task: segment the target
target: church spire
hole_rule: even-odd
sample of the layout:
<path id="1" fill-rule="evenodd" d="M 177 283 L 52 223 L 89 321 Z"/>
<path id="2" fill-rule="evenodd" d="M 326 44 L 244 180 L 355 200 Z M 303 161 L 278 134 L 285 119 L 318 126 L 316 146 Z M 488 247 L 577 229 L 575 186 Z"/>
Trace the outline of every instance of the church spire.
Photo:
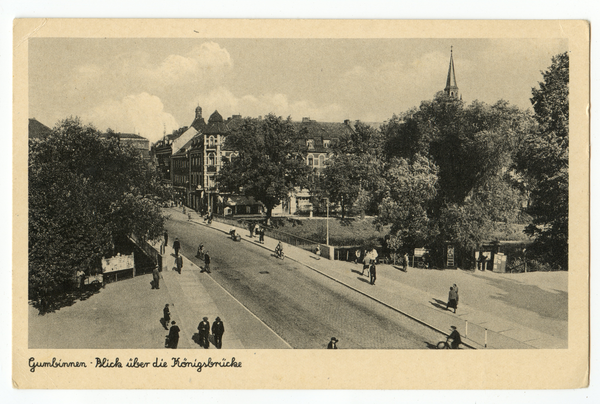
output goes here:
<path id="1" fill-rule="evenodd" d="M 458 89 L 456 81 L 454 64 L 453 59 L 452 45 L 451 48 L 451 54 L 447 79 L 446 84 L 444 91 L 447 95 L 451 97 L 458 98 Z"/>

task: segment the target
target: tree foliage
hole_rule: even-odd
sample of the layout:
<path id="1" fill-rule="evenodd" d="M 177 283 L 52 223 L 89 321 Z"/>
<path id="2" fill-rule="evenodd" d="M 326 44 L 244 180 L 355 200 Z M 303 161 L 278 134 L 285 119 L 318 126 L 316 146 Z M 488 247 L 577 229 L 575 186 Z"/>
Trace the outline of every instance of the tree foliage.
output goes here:
<path id="1" fill-rule="evenodd" d="M 525 140 L 519 154 L 518 163 L 528 181 L 531 200 L 528 212 L 533 218 L 533 223 L 526 229 L 529 234 L 537 238 L 531 249 L 532 253 L 539 259 L 563 270 L 568 269 L 568 190 L 569 178 L 568 174 L 569 136 L 569 56 L 566 52 L 552 57 L 552 63 L 548 70 L 542 73 L 543 81 L 539 82 L 539 88 L 533 88 L 531 101 L 535 112 L 535 118 L 538 124 L 538 129 L 530 134 Z"/>
<path id="2" fill-rule="evenodd" d="M 349 209 L 354 213 L 361 214 L 365 212 L 375 213 L 376 207 L 375 203 L 379 190 L 382 186 L 381 175 L 383 164 L 381 157 L 381 133 L 375 129 L 358 121 L 351 132 L 343 135 L 333 147 L 334 155 L 328 161 L 323 174 L 324 178 L 322 182 L 322 193 L 329 198 L 332 203 L 340 204 L 342 219 L 346 216 Z"/>
<path id="3" fill-rule="evenodd" d="M 291 118 L 282 119 L 271 114 L 262 119 L 245 118 L 242 124 L 226 138 L 225 148 L 237 151 L 230 161 L 225 161 L 217 179 L 220 191 L 237 193 L 241 191 L 244 195 L 253 197 L 265 205 L 267 212 L 267 218 L 271 217 L 272 209 L 279 204 L 297 187 L 305 187 L 308 183 L 308 176 L 310 172 L 300 150 L 300 135 L 292 125 Z"/>
<path id="4" fill-rule="evenodd" d="M 394 223 L 393 234 L 410 243 L 436 244 L 442 252 L 444 242 L 455 242 L 467 256 L 489 238 L 495 221 L 509 222 L 521 217 L 518 213 L 524 200 L 523 188 L 518 185 L 518 177 L 515 173 L 515 158 L 519 147 L 535 124 L 531 115 L 501 100 L 492 105 L 476 101 L 466 106 L 461 100 L 440 93 L 431 101 L 423 101 L 419 107 L 393 118 L 380 127 L 384 137 L 384 152 L 387 162 L 387 184 L 395 183 L 409 192 L 414 183 L 401 180 L 416 175 L 421 171 L 405 171 L 398 175 L 393 174 L 397 169 L 395 161 L 399 158 L 405 162 L 423 166 L 424 162 L 437 169 L 429 174 L 424 184 L 432 184 L 435 177 L 435 192 L 428 192 L 428 199 L 415 198 L 412 203 L 398 204 L 389 202 L 403 199 L 410 202 L 408 197 L 384 198 L 380 206 L 380 215 L 389 218 L 395 215 L 395 219 L 386 221 Z"/>
<path id="5" fill-rule="evenodd" d="M 49 136 L 42 140 L 30 139 L 29 150 L 29 294 L 31 299 L 47 298 L 71 288 L 75 272 L 80 269 L 87 273 L 98 268 L 102 257 L 111 255 L 115 238 L 134 233 L 141 238 L 152 239 L 158 237 L 162 231 L 164 221 L 160 208 L 160 203 L 165 192 L 156 174 L 134 149 L 120 144 L 118 138 L 113 136 L 101 137 L 99 132 L 91 126 L 83 126 L 78 118 L 70 118 L 58 123 Z"/>

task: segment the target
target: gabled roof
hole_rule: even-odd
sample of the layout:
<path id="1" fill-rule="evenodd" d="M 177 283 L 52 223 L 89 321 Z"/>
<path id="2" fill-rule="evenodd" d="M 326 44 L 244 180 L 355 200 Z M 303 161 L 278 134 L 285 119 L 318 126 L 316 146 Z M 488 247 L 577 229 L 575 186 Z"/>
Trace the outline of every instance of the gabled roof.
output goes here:
<path id="1" fill-rule="evenodd" d="M 51 129 L 45 125 L 41 123 L 34 118 L 29 119 L 29 126 L 28 130 L 29 134 L 28 135 L 30 139 L 37 139 L 44 138 L 51 133 Z"/>
<path id="2" fill-rule="evenodd" d="M 149 141 L 146 138 L 137 134 L 131 133 L 126 133 L 114 132 L 114 136 L 115 135 L 121 139 L 129 139 L 144 140 Z M 107 137 L 109 133 L 101 133 L 101 137 Z"/>

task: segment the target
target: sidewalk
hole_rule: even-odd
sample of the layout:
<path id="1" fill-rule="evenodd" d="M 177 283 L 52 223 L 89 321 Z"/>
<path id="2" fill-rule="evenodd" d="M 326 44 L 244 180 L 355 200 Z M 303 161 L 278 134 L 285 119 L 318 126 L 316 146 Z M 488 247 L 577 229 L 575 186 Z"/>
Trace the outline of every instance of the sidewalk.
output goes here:
<path id="1" fill-rule="evenodd" d="M 449 334 L 451 325 L 455 325 L 463 337 L 464 344 L 476 348 L 522 349 L 541 348 L 567 348 L 566 321 L 543 318 L 541 314 L 518 307 L 509 306 L 499 315 L 493 313 L 486 304 L 496 304 L 496 312 L 504 308 L 503 303 L 498 303 L 503 294 L 494 288 L 490 281 L 511 282 L 500 278 L 500 274 L 453 270 L 442 271 L 411 268 L 405 273 L 393 265 L 378 265 L 376 285 L 370 285 L 366 276 L 361 276 L 362 266 L 350 262 L 330 260 L 318 257 L 310 252 L 284 243 L 284 250 L 287 258 L 294 260 L 344 285 L 444 334 Z M 461 298 L 456 314 L 445 310 L 448 290 L 453 283 L 458 284 Z M 247 229 L 238 228 L 237 233 L 242 236 L 242 240 L 272 251 L 279 241 L 265 236 L 265 244 L 257 244 L 257 238 L 250 238 Z M 230 225 L 213 220 L 211 227 L 228 234 Z M 188 219 L 180 210 L 172 208 L 167 211 L 173 216 Z M 201 225 L 206 225 L 196 213 L 192 213 L 192 222 Z M 469 296 L 476 296 L 479 298 L 469 300 Z M 519 321 L 511 321 L 513 317 Z"/>
<path id="2" fill-rule="evenodd" d="M 216 317 L 220 317 L 226 329 L 222 339 L 222 349 L 290 349 L 289 345 L 209 276 L 201 276 L 199 267 L 182 255 L 183 259 L 183 267 L 180 275 L 175 269 L 175 255 L 173 249 L 167 246 L 166 251 L 163 255 L 162 281 L 161 286 L 166 288 L 172 302 L 171 311 L 171 317 L 176 321 L 180 328 L 179 349 L 203 349 L 199 344 L 197 327 L 204 317 L 208 317 L 211 326 Z M 215 349 L 211 334 L 209 338 L 211 342 L 210 349 Z M 160 252 L 160 243 L 153 245 Z"/>

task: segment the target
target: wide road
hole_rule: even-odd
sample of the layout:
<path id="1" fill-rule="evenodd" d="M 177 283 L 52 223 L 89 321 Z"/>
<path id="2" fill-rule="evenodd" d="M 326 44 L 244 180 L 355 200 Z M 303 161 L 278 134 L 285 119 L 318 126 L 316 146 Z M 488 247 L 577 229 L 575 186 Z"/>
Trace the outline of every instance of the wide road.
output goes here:
<path id="1" fill-rule="evenodd" d="M 279 260 L 269 251 L 248 241 L 234 242 L 221 231 L 175 218 L 170 218 L 166 224 L 171 245 L 176 236 L 181 241 L 183 255 L 199 266 L 203 265 L 195 256 L 198 244 L 202 242 L 211 257 L 211 274 L 201 273 L 197 276 L 211 276 L 230 293 L 294 348 L 309 349 L 323 349 L 334 335 L 339 341 L 338 346 L 345 349 L 429 349 L 438 341 L 443 339 L 442 335 L 340 284 L 329 279 L 298 263 L 288 259 Z"/>

